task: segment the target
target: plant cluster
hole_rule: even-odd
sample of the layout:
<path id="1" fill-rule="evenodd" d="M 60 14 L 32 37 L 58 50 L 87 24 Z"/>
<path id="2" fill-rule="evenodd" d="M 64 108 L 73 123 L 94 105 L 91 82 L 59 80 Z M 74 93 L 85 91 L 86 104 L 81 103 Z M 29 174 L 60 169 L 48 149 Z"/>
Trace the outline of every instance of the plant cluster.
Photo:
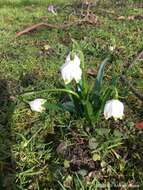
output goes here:
<path id="1" fill-rule="evenodd" d="M 64 82 L 64 88 L 48 89 L 40 92 L 57 93 L 67 93 L 69 97 L 69 100 L 63 103 L 59 103 L 55 104 L 49 102 L 48 100 L 40 98 L 35 99 L 29 102 L 28 103 L 33 111 L 42 112 L 46 109 L 62 110 L 70 112 L 81 117 L 85 117 L 88 122 L 93 125 L 97 123 L 99 120 L 101 113 L 104 112 L 105 119 L 108 119 L 112 117 L 116 120 L 118 119 L 122 119 L 124 115 L 124 106 L 122 102 L 118 100 L 118 92 L 116 86 L 117 76 L 113 75 L 111 81 L 109 81 L 108 87 L 103 86 L 103 80 L 105 68 L 108 62 L 112 60 L 112 55 L 110 55 L 104 59 L 99 68 L 97 74 L 94 84 L 90 84 L 87 78 L 86 67 L 84 60 L 84 56 L 77 42 L 73 39 L 73 44 L 71 52 L 67 56 L 65 62 L 60 69 L 62 78 Z M 30 94 L 32 93 L 26 93 L 26 95 Z"/>

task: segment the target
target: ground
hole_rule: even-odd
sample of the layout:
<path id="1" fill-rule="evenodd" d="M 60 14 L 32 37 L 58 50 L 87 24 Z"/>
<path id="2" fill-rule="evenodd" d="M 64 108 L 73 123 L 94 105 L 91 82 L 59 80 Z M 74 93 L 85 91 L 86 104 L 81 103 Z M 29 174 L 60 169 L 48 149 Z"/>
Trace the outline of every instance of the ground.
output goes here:
<path id="1" fill-rule="evenodd" d="M 0 0 L 0 98 L 0 189 L 43 190 L 68 190 L 73 189 L 77 190 L 114 189 L 142 189 L 143 185 L 143 173 L 142 169 L 143 161 L 143 134 L 142 129 L 136 129 L 135 124 L 143 120 L 143 102 L 133 94 L 126 82 L 131 81 L 138 92 L 143 94 L 143 81 L 142 58 L 136 60 L 136 57 L 142 52 L 143 42 L 143 14 L 142 10 L 143 6 L 142 2 L 138 0 L 119 1 L 113 0 L 104 0 L 93 2 L 89 12 L 87 12 L 87 5 L 83 4 L 79 1 L 53 0 Z M 72 39 L 75 39 L 79 44 L 85 56 L 85 61 L 89 76 L 89 81 L 94 80 L 94 76 L 90 76 L 93 70 L 95 75 L 100 62 L 111 52 L 112 46 L 114 49 L 114 60 L 111 64 L 115 64 L 116 71 L 119 75 L 118 87 L 120 99 L 125 103 L 125 115 L 123 120 L 115 122 L 114 120 L 105 121 L 102 115 L 100 121 L 93 129 L 84 118 L 78 118 L 68 112 L 52 111 L 47 111 L 41 114 L 31 111 L 28 104 L 17 98 L 19 94 L 29 91 L 37 91 L 50 88 L 63 87 L 63 82 L 59 72 L 60 66 L 64 63 L 67 52 L 69 52 L 72 44 Z M 63 29 L 59 28 L 49 28 L 43 27 L 20 36 L 15 36 L 18 32 L 32 25 L 42 22 L 48 23 L 60 26 L 64 24 L 74 23 L 73 25 Z M 51 95 L 44 93 L 37 97 L 47 98 L 51 102 L 63 101 L 67 97 L 62 94 Z M 56 8 L 57 14 L 55 15 L 48 11 L 48 5 L 53 4 Z M 89 13 L 89 20 L 79 25 L 75 24 L 78 20 L 82 19 Z M 110 78 L 110 65 L 106 71 L 105 84 Z M 126 77 L 125 84 L 120 78 L 121 73 L 125 73 Z M 38 96 L 33 95 L 27 97 L 27 102 Z M 128 68 L 131 63 L 134 63 L 132 67 Z"/>

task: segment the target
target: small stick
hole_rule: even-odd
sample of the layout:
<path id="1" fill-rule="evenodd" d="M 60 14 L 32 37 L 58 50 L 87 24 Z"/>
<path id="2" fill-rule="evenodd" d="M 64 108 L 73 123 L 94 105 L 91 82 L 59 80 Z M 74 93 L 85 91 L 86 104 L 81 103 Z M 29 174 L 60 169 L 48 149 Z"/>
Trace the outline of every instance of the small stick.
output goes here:
<path id="1" fill-rule="evenodd" d="M 32 31 L 41 27 L 46 27 L 51 29 L 55 28 L 53 29 L 66 29 L 74 25 L 80 25 L 86 23 L 95 25 L 93 24 L 96 24 L 96 21 L 95 23 L 89 20 L 88 21 L 85 17 L 85 19 L 74 21 L 76 22 L 72 22 L 68 24 L 56 25 L 46 23 L 40 22 L 42 23 L 35 24 L 29 27 L 28 27 L 22 31 L 16 33 L 17 38 L 18 37 Z"/>
<path id="2" fill-rule="evenodd" d="M 58 26 L 45 23 L 37 23 L 39 24 L 35 24 L 29 27 L 28 27 L 22 31 L 21 31 L 17 33 L 16 34 L 17 38 L 18 37 L 22 35 L 32 31 L 43 26 L 45 26 L 49 28 L 58 28 Z"/>

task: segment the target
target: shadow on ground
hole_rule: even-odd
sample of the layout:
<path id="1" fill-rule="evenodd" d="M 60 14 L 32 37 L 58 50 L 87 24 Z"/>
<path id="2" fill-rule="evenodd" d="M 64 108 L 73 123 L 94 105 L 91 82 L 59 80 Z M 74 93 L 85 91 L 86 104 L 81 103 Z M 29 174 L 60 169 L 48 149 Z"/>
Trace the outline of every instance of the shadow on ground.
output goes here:
<path id="1" fill-rule="evenodd" d="M 13 111 L 13 105 L 14 105 L 10 98 L 10 96 L 8 88 L 8 82 L 4 79 L 0 79 L 0 190 L 11 190 L 13 185 L 15 174 L 15 166 L 14 162 L 12 158 L 11 147 L 12 149 L 12 143 L 11 124 L 11 119 Z"/>

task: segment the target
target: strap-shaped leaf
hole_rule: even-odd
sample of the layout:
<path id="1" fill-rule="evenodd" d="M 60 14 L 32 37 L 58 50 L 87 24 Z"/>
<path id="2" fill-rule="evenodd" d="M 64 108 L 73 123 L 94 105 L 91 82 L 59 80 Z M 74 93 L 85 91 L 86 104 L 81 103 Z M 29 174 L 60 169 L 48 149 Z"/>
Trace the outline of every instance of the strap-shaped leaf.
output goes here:
<path id="1" fill-rule="evenodd" d="M 107 59 L 104 59 L 100 66 L 97 76 L 95 81 L 94 90 L 94 95 L 99 96 L 100 94 L 101 87 L 102 85 L 102 81 L 103 79 L 105 66 L 108 61 L 109 61 L 109 57 L 105 58 Z"/>
<path id="2" fill-rule="evenodd" d="M 72 101 L 68 101 L 70 102 L 66 102 L 62 104 L 58 103 L 59 104 L 53 103 L 47 103 L 49 102 L 45 103 L 45 107 L 50 110 L 56 110 L 54 111 L 59 110 L 64 111 L 75 112 L 75 110 L 76 112 L 75 107 Z"/>
<path id="3" fill-rule="evenodd" d="M 71 94 L 75 96 L 79 99 L 80 99 L 79 95 L 73 91 L 72 90 L 64 89 L 45 89 L 47 90 L 33 91 L 27 92 L 20 94 L 17 96 L 18 98 L 22 97 L 23 98 L 27 96 L 36 95 L 36 94 L 39 95 L 37 94 L 50 93 L 66 93 Z"/>
<path id="4" fill-rule="evenodd" d="M 63 110 L 62 104 L 50 103 L 46 102 L 44 105 L 46 109 L 53 110 Z"/>
<path id="5" fill-rule="evenodd" d="M 91 124 L 92 122 L 94 117 L 94 113 L 92 105 L 90 102 L 91 101 L 86 100 L 85 105 L 86 103 L 85 107 L 86 111 L 85 109 L 86 119 L 87 117 L 90 122 Z"/>
<path id="6" fill-rule="evenodd" d="M 106 89 L 104 94 L 102 95 L 101 99 L 102 101 L 100 103 L 100 107 L 95 114 L 94 121 L 96 124 L 99 120 L 100 115 L 104 108 L 104 106 L 106 102 L 110 96 L 112 92 L 112 88 L 108 87 L 110 88 Z"/>
<path id="7" fill-rule="evenodd" d="M 67 101 L 69 102 L 66 102 L 62 104 L 62 108 L 66 111 L 72 112 L 76 112 L 76 110 L 73 102 L 71 101 Z"/>

